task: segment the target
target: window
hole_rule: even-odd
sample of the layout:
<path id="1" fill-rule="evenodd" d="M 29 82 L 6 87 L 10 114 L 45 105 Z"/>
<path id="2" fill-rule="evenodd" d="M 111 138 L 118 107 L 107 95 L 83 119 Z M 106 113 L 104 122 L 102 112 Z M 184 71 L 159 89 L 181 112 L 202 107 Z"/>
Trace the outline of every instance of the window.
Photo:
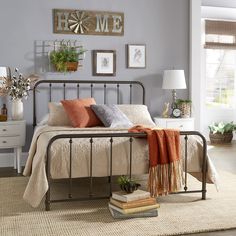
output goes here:
<path id="1" fill-rule="evenodd" d="M 236 90 L 235 81 L 236 81 L 235 77 L 236 73 L 236 50 L 214 49 L 206 49 L 206 105 L 209 107 L 216 107 L 235 108 L 235 94 Z"/>
<path id="2" fill-rule="evenodd" d="M 206 103 L 207 107 L 235 108 L 236 98 L 236 43 L 235 41 L 236 37 L 236 22 L 229 21 L 225 21 L 205 20 L 205 39 L 206 71 Z"/>

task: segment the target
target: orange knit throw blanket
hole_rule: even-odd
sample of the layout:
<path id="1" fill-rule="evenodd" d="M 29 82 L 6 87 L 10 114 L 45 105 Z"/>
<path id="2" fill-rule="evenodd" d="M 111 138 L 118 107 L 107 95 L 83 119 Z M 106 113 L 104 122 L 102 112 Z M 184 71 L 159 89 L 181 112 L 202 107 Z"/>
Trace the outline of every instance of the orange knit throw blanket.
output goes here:
<path id="1" fill-rule="evenodd" d="M 149 172 L 148 189 L 152 196 L 165 195 L 171 192 L 176 192 L 180 190 L 182 185 L 182 167 L 180 157 L 180 136 L 178 130 L 166 129 L 154 129 L 148 128 L 141 126 L 135 126 L 128 130 L 136 133 L 140 132 L 144 132 L 147 134 L 147 138 L 149 147 Z"/>

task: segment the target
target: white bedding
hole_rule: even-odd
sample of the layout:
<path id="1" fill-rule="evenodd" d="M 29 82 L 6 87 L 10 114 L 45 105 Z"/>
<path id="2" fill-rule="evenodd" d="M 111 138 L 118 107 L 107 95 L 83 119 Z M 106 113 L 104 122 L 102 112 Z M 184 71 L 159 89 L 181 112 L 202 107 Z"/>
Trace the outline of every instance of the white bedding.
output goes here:
<path id="1" fill-rule="evenodd" d="M 30 177 L 28 184 L 23 197 L 31 206 L 36 207 L 39 205 L 48 188 L 48 184 L 46 176 L 45 165 L 46 150 L 48 142 L 53 136 L 60 134 L 76 133 L 123 132 L 127 132 L 127 129 L 95 128 L 86 128 L 56 127 L 44 125 L 46 126 L 41 126 L 36 129 L 33 137 L 26 165 L 23 174 Z M 67 178 L 69 175 L 69 139 L 65 140 L 57 140 L 52 146 L 50 154 L 51 158 L 51 174 L 52 178 Z M 73 152 L 72 177 L 84 177 L 89 176 L 89 168 L 90 144 L 89 139 L 81 138 L 83 139 L 73 139 L 72 154 Z M 109 175 L 109 138 L 104 138 L 96 139 L 95 137 L 93 144 L 93 176 L 100 177 Z M 113 175 L 121 175 L 129 173 L 129 142 L 127 138 L 114 138 L 113 145 Z M 146 139 L 139 138 L 133 140 L 133 157 L 132 174 L 143 174 L 148 173 L 148 147 Z M 201 152 L 201 144 L 197 139 L 189 138 L 188 172 L 199 178 L 201 175 L 201 161 L 202 157 Z M 208 180 L 213 183 L 217 184 L 217 174 L 209 159 L 208 161 Z"/>

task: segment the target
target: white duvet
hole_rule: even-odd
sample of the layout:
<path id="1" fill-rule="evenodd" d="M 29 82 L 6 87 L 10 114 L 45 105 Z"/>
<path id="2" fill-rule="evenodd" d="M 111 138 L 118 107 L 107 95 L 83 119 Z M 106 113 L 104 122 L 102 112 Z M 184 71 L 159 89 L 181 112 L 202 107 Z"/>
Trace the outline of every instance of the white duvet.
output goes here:
<path id="1" fill-rule="evenodd" d="M 33 207 L 37 207 L 40 203 L 48 189 L 48 184 L 45 167 L 47 146 L 50 139 L 54 136 L 60 134 L 91 133 L 122 132 L 126 133 L 128 129 L 95 128 L 81 128 L 42 126 L 37 128 L 34 134 L 29 152 L 29 156 L 23 174 L 26 176 L 30 176 L 23 198 Z M 58 140 L 53 143 L 50 154 L 51 160 L 51 176 L 56 179 L 63 178 L 67 178 L 69 175 L 69 139 L 65 139 L 63 140 Z M 73 139 L 72 152 L 72 177 L 85 177 L 89 176 L 90 143 L 89 139 L 84 138 L 80 139 Z M 110 167 L 110 145 L 109 138 L 95 138 L 93 141 L 93 176 L 97 177 L 108 176 L 110 172 L 109 165 Z M 113 175 L 124 175 L 129 174 L 129 142 L 128 138 L 113 138 Z M 148 147 L 146 139 L 140 138 L 135 138 L 133 142 L 132 173 L 136 175 L 148 173 Z M 202 146 L 199 139 L 189 138 L 188 153 L 188 172 L 200 180 L 201 177 Z M 217 174 L 210 160 L 208 158 L 208 174 L 207 172 L 208 182 L 217 184 Z M 184 145 L 181 144 L 182 154 Z"/>

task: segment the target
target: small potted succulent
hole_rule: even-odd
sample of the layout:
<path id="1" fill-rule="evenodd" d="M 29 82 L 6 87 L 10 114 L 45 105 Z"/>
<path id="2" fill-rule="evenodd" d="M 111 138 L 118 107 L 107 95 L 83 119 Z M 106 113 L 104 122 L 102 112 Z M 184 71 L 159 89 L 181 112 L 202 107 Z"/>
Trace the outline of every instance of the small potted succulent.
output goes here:
<path id="1" fill-rule="evenodd" d="M 135 181 L 131 179 L 126 176 L 120 176 L 117 181 L 118 181 L 118 183 L 122 191 L 124 191 L 128 193 L 131 193 L 138 189 L 141 185 Z"/>
<path id="2" fill-rule="evenodd" d="M 236 130 L 236 125 L 232 122 L 228 123 L 220 122 L 218 123 L 214 123 L 208 126 L 210 131 L 209 137 L 212 144 L 220 144 L 229 143 L 232 141 L 233 135 L 233 131 Z"/>
<path id="3" fill-rule="evenodd" d="M 80 61 L 84 59 L 84 55 L 86 51 L 82 46 L 76 46 L 78 47 L 72 46 L 70 46 L 66 44 L 62 44 L 57 50 L 53 50 L 50 54 L 50 62 L 54 65 L 56 70 L 59 72 L 66 72 L 77 71 L 77 69 L 79 65 L 79 61 Z"/>

